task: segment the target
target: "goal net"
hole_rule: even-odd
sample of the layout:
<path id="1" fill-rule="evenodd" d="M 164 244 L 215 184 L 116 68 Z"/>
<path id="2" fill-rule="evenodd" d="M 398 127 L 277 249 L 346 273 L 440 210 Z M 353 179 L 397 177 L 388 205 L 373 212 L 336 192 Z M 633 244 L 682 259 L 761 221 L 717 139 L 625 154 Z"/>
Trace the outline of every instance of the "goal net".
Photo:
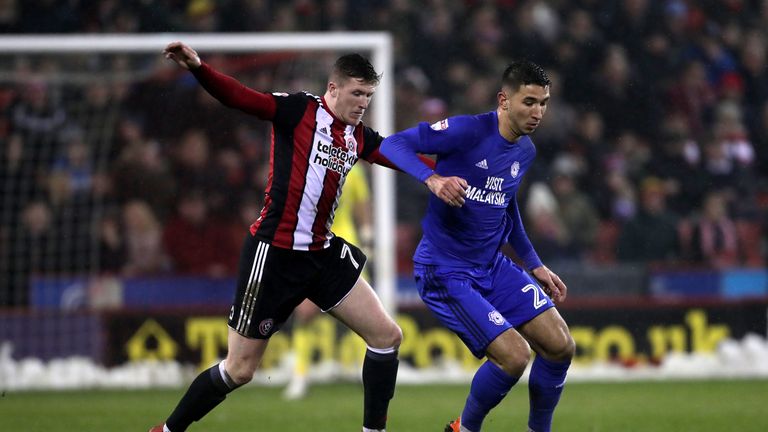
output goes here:
<path id="1" fill-rule="evenodd" d="M 86 310 L 118 304 L 112 297 L 119 295 L 106 279 L 166 274 L 167 263 L 158 246 L 158 234 L 188 183 L 203 194 L 210 213 L 233 225 L 242 224 L 260 208 L 269 154 L 269 124 L 221 106 L 201 89 L 192 76 L 161 56 L 165 44 L 179 39 L 197 50 L 206 61 L 252 88 L 268 91 L 323 93 L 331 65 L 339 55 L 354 51 L 369 57 L 383 77 L 365 122 L 386 136 L 393 129 L 392 52 L 390 36 L 383 33 L 294 34 L 19 36 L 0 37 L 0 108 L 5 114 L 0 119 L 0 308 L 0 343 L 32 338 L 51 346 L 50 358 L 56 357 L 56 345 L 87 344 L 79 352 L 85 353 L 94 348 L 77 333 L 93 324 L 84 316 L 65 322 L 50 319 L 63 310 Z M 372 180 L 375 230 L 373 282 L 388 309 L 395 309 L 394 233 L 394 204 L 391 173 L 375 166 L 368 175 Z M 45 319 L 20 319 L 20 313 L 38 314 Z"/>

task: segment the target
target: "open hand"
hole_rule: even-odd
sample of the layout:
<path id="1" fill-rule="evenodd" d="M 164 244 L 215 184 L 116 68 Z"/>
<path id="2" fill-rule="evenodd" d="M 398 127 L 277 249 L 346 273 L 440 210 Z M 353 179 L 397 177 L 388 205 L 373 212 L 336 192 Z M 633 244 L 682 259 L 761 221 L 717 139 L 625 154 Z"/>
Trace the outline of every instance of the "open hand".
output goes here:
<path id="1" fill-rule="evenodd" d="M 185 69 L 190 70 L 195 69 L 201 66 L 201 61 L 199 56 L 195 50 L 180 41 L 169 43 L 163 51 L 165 58 L 173 61 Z"/>

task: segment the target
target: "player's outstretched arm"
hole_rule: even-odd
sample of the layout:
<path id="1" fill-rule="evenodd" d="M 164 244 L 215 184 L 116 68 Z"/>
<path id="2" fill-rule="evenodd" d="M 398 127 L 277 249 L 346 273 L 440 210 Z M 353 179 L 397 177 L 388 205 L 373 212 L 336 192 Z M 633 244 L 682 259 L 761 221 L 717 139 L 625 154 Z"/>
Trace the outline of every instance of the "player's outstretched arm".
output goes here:
<path id="1" fill-rule="evenodd" d="M 163 52 L 165 58 L 174 61 L 181 67 L 192 72 L 204 89 L 223 104 L 228 107 L 240 110 L 266 120 L 271 120 L 274 116 L 276 108 L 276 103 L 271 95 L 259 92 L 247 87 L 232 77 L 216 71 L 208 65 L 202 62 L 197 52 L 187 45 L 177 41 L 167 45 Z"/>
<path id="2" fill-rule="evenodd" d="M 201 65 L 201 61 L 199 56 L 196 51 L 187 45 L 179 41 L 169 43 L 163 51 L 165 58 L 173 61 L 183 68 L 189 70 L 193 70 L 199 68 Z"/>

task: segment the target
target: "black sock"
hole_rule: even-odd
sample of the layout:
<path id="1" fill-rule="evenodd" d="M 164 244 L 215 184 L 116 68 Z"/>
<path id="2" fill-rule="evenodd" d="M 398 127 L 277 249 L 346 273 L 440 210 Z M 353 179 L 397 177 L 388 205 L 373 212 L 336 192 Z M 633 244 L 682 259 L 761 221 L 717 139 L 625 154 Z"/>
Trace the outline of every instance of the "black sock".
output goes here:
<path id="1" fill-rule="evenodd" d="M 193 421 L 198 421 L 225 399 L 227 394 L 238 387 L 229 377 L 223 378 L 219 368 L 219 363 L 199 374 L 190 386 L 166 422 L 167 427 L 173 432 L 184 432 Z"/>
<path id="2" fill-rule="evenodd" d="M 363 427 L 371 429 L 384 429 L 386 425 L 388 406 L 390 401 L 394 395 L 398 366 L 397 350 L 391 353 L 381 354 L 373 352 L 369 348 L 366 352 L 363 366 L 364 406 L 364 412 Z"/>

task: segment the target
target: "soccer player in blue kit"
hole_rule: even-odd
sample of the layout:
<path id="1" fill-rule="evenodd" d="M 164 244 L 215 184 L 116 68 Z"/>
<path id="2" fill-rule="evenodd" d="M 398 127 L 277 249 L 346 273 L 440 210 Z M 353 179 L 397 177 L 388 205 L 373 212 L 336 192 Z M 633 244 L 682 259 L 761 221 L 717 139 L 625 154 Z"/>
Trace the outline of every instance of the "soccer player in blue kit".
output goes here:
<path id="1" fill-rule="evenodd" d="M 569 329 L 552 302 L 566 300 L 567 287 L 556 274 L 542 264 L 524 230 L 515 196 L 523 177 L 535 158 L 535 148 L 529 136 L 537 128 L 547 109 L 550 81 L 542 67 L 527 61 L 519 61 L 511 64 L 504 72 L 496 110 L 481 114 L 455 116 L 431 125 L 425 123 L 386 138 L 379 149 L 389 160 L 427 185 L 432 193 L 423 225 L 423 236 L 414 256 L 416 282 L 422 299 L 443 323 L 458 335 L 476 357 L 488 359 L 476 372 L 461 416 L 446 426 L 445 432 L 479 432 L 485 417 L 504 397 L 524 372 L 529 362 L 531 347 L 536 352 L 529 378 L 530 411 L 528 425 L 529 431 L 550 432 L 554 410 L 559 400 L 575 348 Z M 437 154 L 437 163 L 434 172 L 418 158 L 417 153 Z M 519 266 L 500 251 L 507 241 L 524 265 Z"/>

